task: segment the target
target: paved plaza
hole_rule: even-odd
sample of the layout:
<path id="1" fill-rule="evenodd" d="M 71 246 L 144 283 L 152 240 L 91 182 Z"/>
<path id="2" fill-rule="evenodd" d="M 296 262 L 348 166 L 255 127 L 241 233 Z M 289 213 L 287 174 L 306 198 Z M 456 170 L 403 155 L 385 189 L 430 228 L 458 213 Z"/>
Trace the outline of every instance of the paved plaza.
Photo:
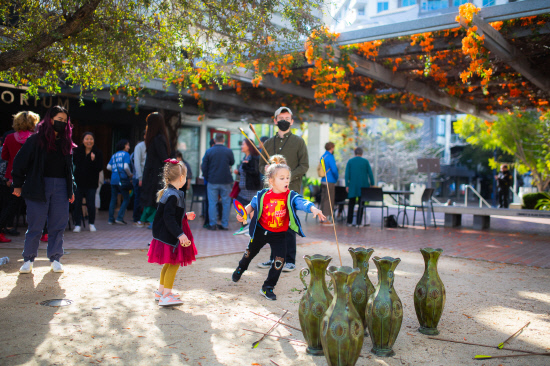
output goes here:
<path id="1" fill-rule="evenodd" d="M 523 265 L 545 268 L 550 268 L 550 219 L 498 217 L 491 217 L 491 230 L 480 231 L 473 229 L 472 216 L 464 215 L 462 228 L 443 228 L 443 214 L 436 214 L 437 228 L 429 227 L 426 231 L 422 225 L 422 218 L 417 215 L 416 226 L 409 225 L 404 228 L 380 229 L 379 209 L 371 209 L 372 222 L 370 227 L 346 227 L 345 222 L 337 221 L 336 230 L 340 244 L 344 249 L 348 245 L 358 245 L 377 248 L 386 248 L 407 251 L 415 251 L 423 247 L 441 247 L 444 251 L 444 255 L 455 257 Z M 85 227 L 80 234 L 67 230 L 65 237 L 65 249 L 69 252 L 76 249 L 147 249 L 147 245 L 151 239 L 151 231 L 145 228 L 138 228 L 131 225 L 107 225 L 107 213 L 100 211 L 96 221 L 97 232 L 91 233 Z M 230 231 L 210 231 L 202 228 L 203 219 L 198 217 L 191 225 L 199 257 L 206 257 L 243 252 L 249 242 L 245 235 L 231 235 L 240 225 L 231 214 Z M 320 226 L 310 214 L 306 222 L 304 213 L 299 213 L 307 238 L 298 238 L 298 245 L 334 239 L 334 229 L 329 226 Z M 23 248 L 24 228 L 19 228 L 22 233 L 19 237 L 9 237 L 14 240 L 10 243 L 0 244 L 0 248 Z M 45 250 L 46 244 L 42 243 L 40 248 Z M 412 211 L 409 215 L 412 223 Z"/>

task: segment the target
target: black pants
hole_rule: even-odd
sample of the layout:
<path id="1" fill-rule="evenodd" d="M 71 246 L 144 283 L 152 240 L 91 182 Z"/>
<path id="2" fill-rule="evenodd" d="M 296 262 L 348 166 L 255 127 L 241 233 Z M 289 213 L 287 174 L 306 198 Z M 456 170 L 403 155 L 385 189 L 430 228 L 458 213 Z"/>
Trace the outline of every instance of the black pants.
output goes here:
<path id="1" fill-rule="evenodd" d="M 96 212 L 95 199 L 97 188 L 85 189 L 77 188 L 75 195 L 75 199 L 74 222 L 75 226 L 81 226 L 83 213 L 82 208 L 82 199 L 85 198 L 88 211 L 88 220 L 90 225 L 94 225 L 95 221 Z"/>
<path id="2" fill-rule="evenodd" d="M 8 227 L 13 227 L 14 219 L 16 214 L 19 210 L 23 202 L 23 198 L 19 197 L 13 195 L 13 187 L 2 186 L 2 207 L 0 211 L 0 231 Z"/>
<path id="3" fill-rule="evenodd" d="M 262 288 L 273 288 L 276 286 L 285 262 L 286 250 L 286 232 L 278 233 L 269 232 L 258 225 L 255 232 L 254 237 L 249 243 L 248 247 L 239 263 L 239 266 L 243 272 L 247 270 L 251 261 L 268 242 L 271 248 L 271 254 L 275 259 L 270 268 L 267 279 L 264 282 Z"/>
<path id="4" fill-rule="evenodd" d="M 355 197 L 353 198 L 349 198 L 348 211 L 347 221 L 348 225 L 353 223 L 353 218 L 354 208 L 356 203 L 359 205 L 357 215 L 356 225 L 361 225 L 363 216 L 363 211 L 364 211 L 362 203 L 359 197 Z"/>
<path id="5" fill-rule="evenodd" d="M 288 263 L 295 264 L 296 258 L 296 232 L 290 229 L 287 229 L 289 230 L 285 233 L 286 249 L 286 255 L 285 262 Z M 273 261 L 274 259 L 273 250 L 272 253 L 269 260 Z"/>
<path id="6" fill-rule="evenodd" d="M 508 208 L 509 206 L 509 189 L 507 188 L 505 189 L 498 189 L 499 207 L 500 208 Z"/>

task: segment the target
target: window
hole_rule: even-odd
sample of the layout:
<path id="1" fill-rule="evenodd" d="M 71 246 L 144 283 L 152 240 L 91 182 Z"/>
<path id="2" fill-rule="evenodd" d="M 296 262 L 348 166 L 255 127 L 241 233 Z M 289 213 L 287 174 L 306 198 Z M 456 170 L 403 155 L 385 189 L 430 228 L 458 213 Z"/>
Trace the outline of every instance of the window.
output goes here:
<path id="1" fill-rule="evenodd" d="M 389 2 L 378 2 L 377 5 L 377 12 L 380 12 L 388 10 L 389 4 Z"/>
<path id="2" fill-rule="evenodd" d="M 457 7 L 468 2 L 468 0 L 453 0 L 453 7 Z"/>
<path id="3" fill-rule="evenodd" d="M 357 11 L 357 14 L 360 16 L 364 16 L 365 14 L 365 9 L 363 6 L 361 9 L 360 7 Z"/>
<path id="4" fill-rule="evenodd" d="M 190 164 L 194 179 L 202 174 L 199 169 L 200 161 L 200 149 L 199 145 L 200 139 L 200 128 L 196 127 L 184 126 L 178 130 L 178 137 L 177 148 L 182 154 L 184 159 Z M 195 181 L 193 179 L 193 184 Z"/>
<path id="5" fill-rule="evenodd" d="M 416 4 L 416 0 L 402 0 L 402 7 L 406 7 L 409 6 L 414 5 Z"/>
<path id="6" fill-rule="evenodd" d="M 484 7 L 488 6 L 492 6 L 495 5 L 495 0 L 483 0 L 482 5 Z"/>
<path id="7" fill-rule="evenodd" d="M 446 118 L 445 116 L 441 117 L 438 117 L 437 120 L 437 135 L 440 136 L 445 136 L 445 132 Z"/>
<path id="8" fill-rule="evenodd" d="M 448 8 L 449 6 L 449 1 L 447 0 L 422 0 L 421 5 L 421 9 L 424 11 L 428 11 L 441 9 Z"/>

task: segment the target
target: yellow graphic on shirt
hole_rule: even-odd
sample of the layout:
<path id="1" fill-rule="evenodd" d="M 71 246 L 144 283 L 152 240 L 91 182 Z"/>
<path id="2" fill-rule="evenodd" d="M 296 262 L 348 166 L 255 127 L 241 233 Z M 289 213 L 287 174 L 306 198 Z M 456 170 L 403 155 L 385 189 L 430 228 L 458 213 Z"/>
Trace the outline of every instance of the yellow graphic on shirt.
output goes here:
<path id="1" fill-rule="evenodd" d="M 270 199 L 269 203 L 264 208 L 267 219 L 268 228 L 275 229 L 282 227 L 284 224 L 284 219 L 286 215 L 287 211 L 286 209 L 285 200 L 279 199 Z"/>

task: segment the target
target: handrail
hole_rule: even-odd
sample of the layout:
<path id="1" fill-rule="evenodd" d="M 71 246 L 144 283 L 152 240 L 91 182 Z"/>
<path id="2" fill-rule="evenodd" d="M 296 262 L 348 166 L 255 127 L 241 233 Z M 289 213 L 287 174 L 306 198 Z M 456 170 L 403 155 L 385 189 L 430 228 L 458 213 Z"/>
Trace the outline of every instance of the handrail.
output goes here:
<path id="1" fill-rule="evenodd" d="M 442 203 L 434 197 L 432 195 L 431 199 L 435 202 L 437 202 L 435 203 L 441 205 Z"/>
<path id="2" fill-rule="evenodd" d="M 489 208 L 493 208 L 492 207 L 471 185 L 465 185 L 465 202 L 464 206 L 467 207 L 468 203 L 468 189 L 471 189 L 474 194 L 479 198 L 479 205 L 480 209 L 482 207 L 482 203 L 485 203 Z"/>

